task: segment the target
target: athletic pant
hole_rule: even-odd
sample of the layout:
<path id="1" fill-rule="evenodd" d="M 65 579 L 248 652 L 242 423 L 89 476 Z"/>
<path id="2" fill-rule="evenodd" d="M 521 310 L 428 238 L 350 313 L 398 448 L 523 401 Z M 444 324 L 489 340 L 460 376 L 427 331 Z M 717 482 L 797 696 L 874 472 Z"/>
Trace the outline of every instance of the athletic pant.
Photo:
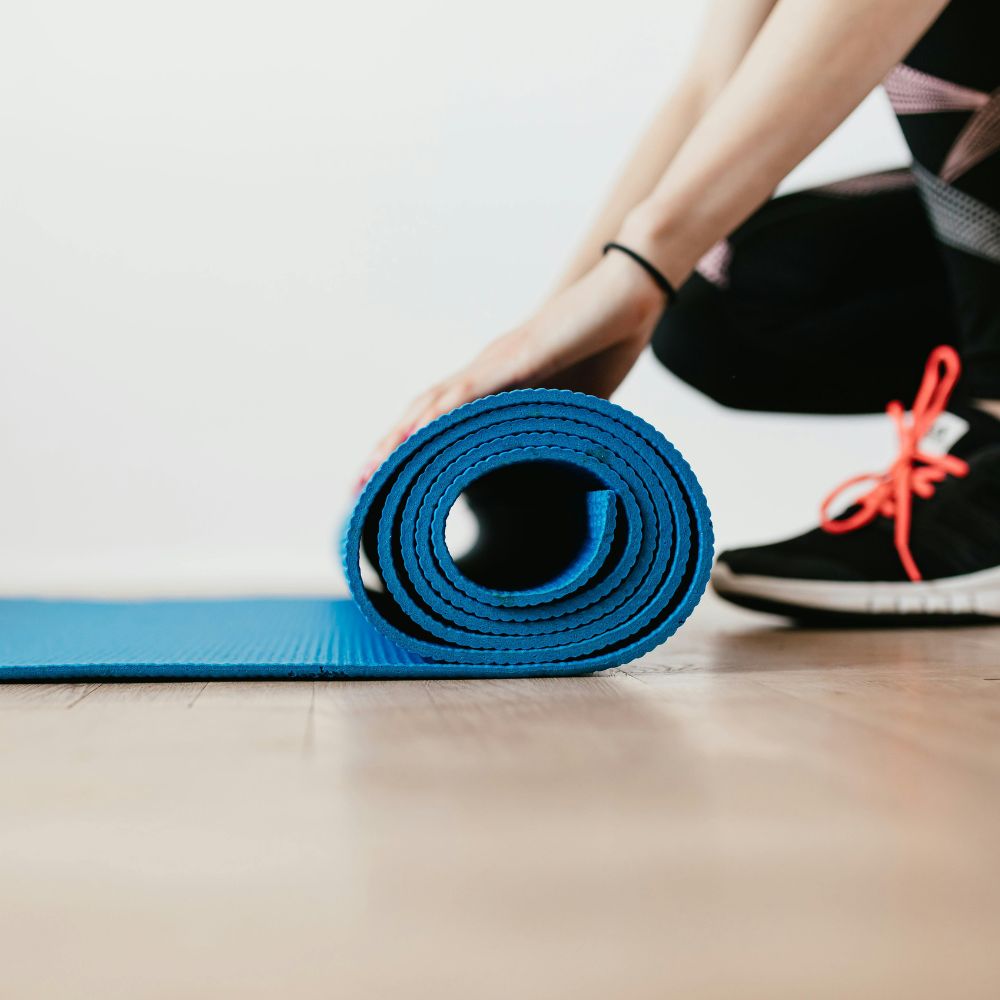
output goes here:
<path id="1" fill-rule="evenodd" d="M 967 398 L 1000 399 L 1000 5 L 979 0 L 954 0 L 884 85 L 913 155 L 913 168 L 856 178 L 771 200 L 703 259 L 655 330 L 653 348 L 657 357 L 682 379 L 724 405 L 743 409 L 811 413 L 860 413 L 881 411 L 892 398 L 912 402 L 929 350 L 940 344 L 954 344 L 962 356 L 964 373 L 958 394 Z"/>

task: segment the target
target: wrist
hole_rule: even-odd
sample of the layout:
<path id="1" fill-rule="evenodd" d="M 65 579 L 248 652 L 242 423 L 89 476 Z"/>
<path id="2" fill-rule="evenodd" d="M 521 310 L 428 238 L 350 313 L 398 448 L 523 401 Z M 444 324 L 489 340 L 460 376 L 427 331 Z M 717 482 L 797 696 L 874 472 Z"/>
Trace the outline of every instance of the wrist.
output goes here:
<path id="1" fill-rule="evenodd" d="M 648 199 L 629 211 L 615 240 L 647 259 L 678 289 L 693 271 L 703 252 L 702 243 L 706 250 L 714 240 L 701 234 L 689 214 L 673 211 L 665 204 Z"/>
<path id="2" fill-rule="evenodd" d="M 620 252 L 611 251 L 603 256 L 596 269 L 614 288 L 614 297 L 628 312 L 628 323 L 638 328 L 644 327 L 662 312 L 666 303 L 664 293 L 638 263 Z"/>

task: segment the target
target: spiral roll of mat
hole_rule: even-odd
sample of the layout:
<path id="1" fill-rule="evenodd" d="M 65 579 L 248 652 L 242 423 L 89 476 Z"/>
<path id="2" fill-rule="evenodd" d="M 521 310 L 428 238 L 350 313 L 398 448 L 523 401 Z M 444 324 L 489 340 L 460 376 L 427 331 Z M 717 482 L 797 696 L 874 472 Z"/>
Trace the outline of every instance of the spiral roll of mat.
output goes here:
<path id="1" fill-rule="evenodd" d="M 364 616 L 384 637 L 449 675 L 583 673 L 623 664 L 657 647 L 685 621 L 705 590 L 712 559 L 712 525 L 704 496 L 689 466 L 663 435 L 635 415 L 604 400 L 565 390 L 510 391 L 479 400 L 437 419 L 397 448 L 368 482 L 347 522 L 342 544 L 343 563 L 351 594 Z M 464 493 L 479 521 L 479 542 L 464 558 L 453 558 L 445 539 L 449 512 Z M 361 565 L 366 559 L 377 579 L 366 588 Z"/>
<path id="2" fill-rule="evenodd" d="M 352 599 L 282 598 L 128 601 L 0 600 L 0 680 L 81 680 L 530 676 L 585 673 L 626 662 L 652 649 L 675 631 L 693 609 L 706 586 L 712 555 L 711 521 L 705 501 L 689 466 L 659 432 L 620 407 L 578 393 L 526 389 L 485 398 L 445 415 L 414 435 L 390 456 L 358 496 L 342 537 L 342 556 Z M 456 559 L 447 548 L 446 521 L 460 497 L 473 509 L 480 531 L 474 548 Z M 364 560 L 375 575 L 365 587 Z"/>

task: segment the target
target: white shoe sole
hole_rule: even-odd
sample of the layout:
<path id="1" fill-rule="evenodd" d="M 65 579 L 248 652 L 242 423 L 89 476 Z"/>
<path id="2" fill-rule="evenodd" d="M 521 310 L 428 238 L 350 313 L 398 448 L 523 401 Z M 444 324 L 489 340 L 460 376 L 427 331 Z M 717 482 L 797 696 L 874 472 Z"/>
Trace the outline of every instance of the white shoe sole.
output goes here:
<path id="1" fill-rule="evenodd" d="M 721 596 L 738 604 L 793 617 L 818 615 L 899 619 L 1000 618 L 1000 566 L 966 575 L 915 583 L 906 582 L 864 583 L 791 579 L 734 573 L 725 563 L 717 563 L 712 574 L 712 586 Z"/>

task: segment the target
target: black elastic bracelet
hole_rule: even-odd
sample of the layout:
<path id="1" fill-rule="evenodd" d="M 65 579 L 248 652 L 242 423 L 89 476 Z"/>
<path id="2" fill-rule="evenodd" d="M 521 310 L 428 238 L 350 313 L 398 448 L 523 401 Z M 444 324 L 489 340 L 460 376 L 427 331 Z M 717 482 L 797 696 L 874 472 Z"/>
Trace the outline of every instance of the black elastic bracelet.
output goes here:
<path id="1" fill-rule="evenodd" d="M 614 242 L 610 242 L 603 246 L 603 254 L 614 248 L 630 257 L 644 269 L 658 287 L 665 295 L 668 305 L 672 304 L 678 295 L 675 288 L 662 272 L 642 256 L 624 245 Z"/>

